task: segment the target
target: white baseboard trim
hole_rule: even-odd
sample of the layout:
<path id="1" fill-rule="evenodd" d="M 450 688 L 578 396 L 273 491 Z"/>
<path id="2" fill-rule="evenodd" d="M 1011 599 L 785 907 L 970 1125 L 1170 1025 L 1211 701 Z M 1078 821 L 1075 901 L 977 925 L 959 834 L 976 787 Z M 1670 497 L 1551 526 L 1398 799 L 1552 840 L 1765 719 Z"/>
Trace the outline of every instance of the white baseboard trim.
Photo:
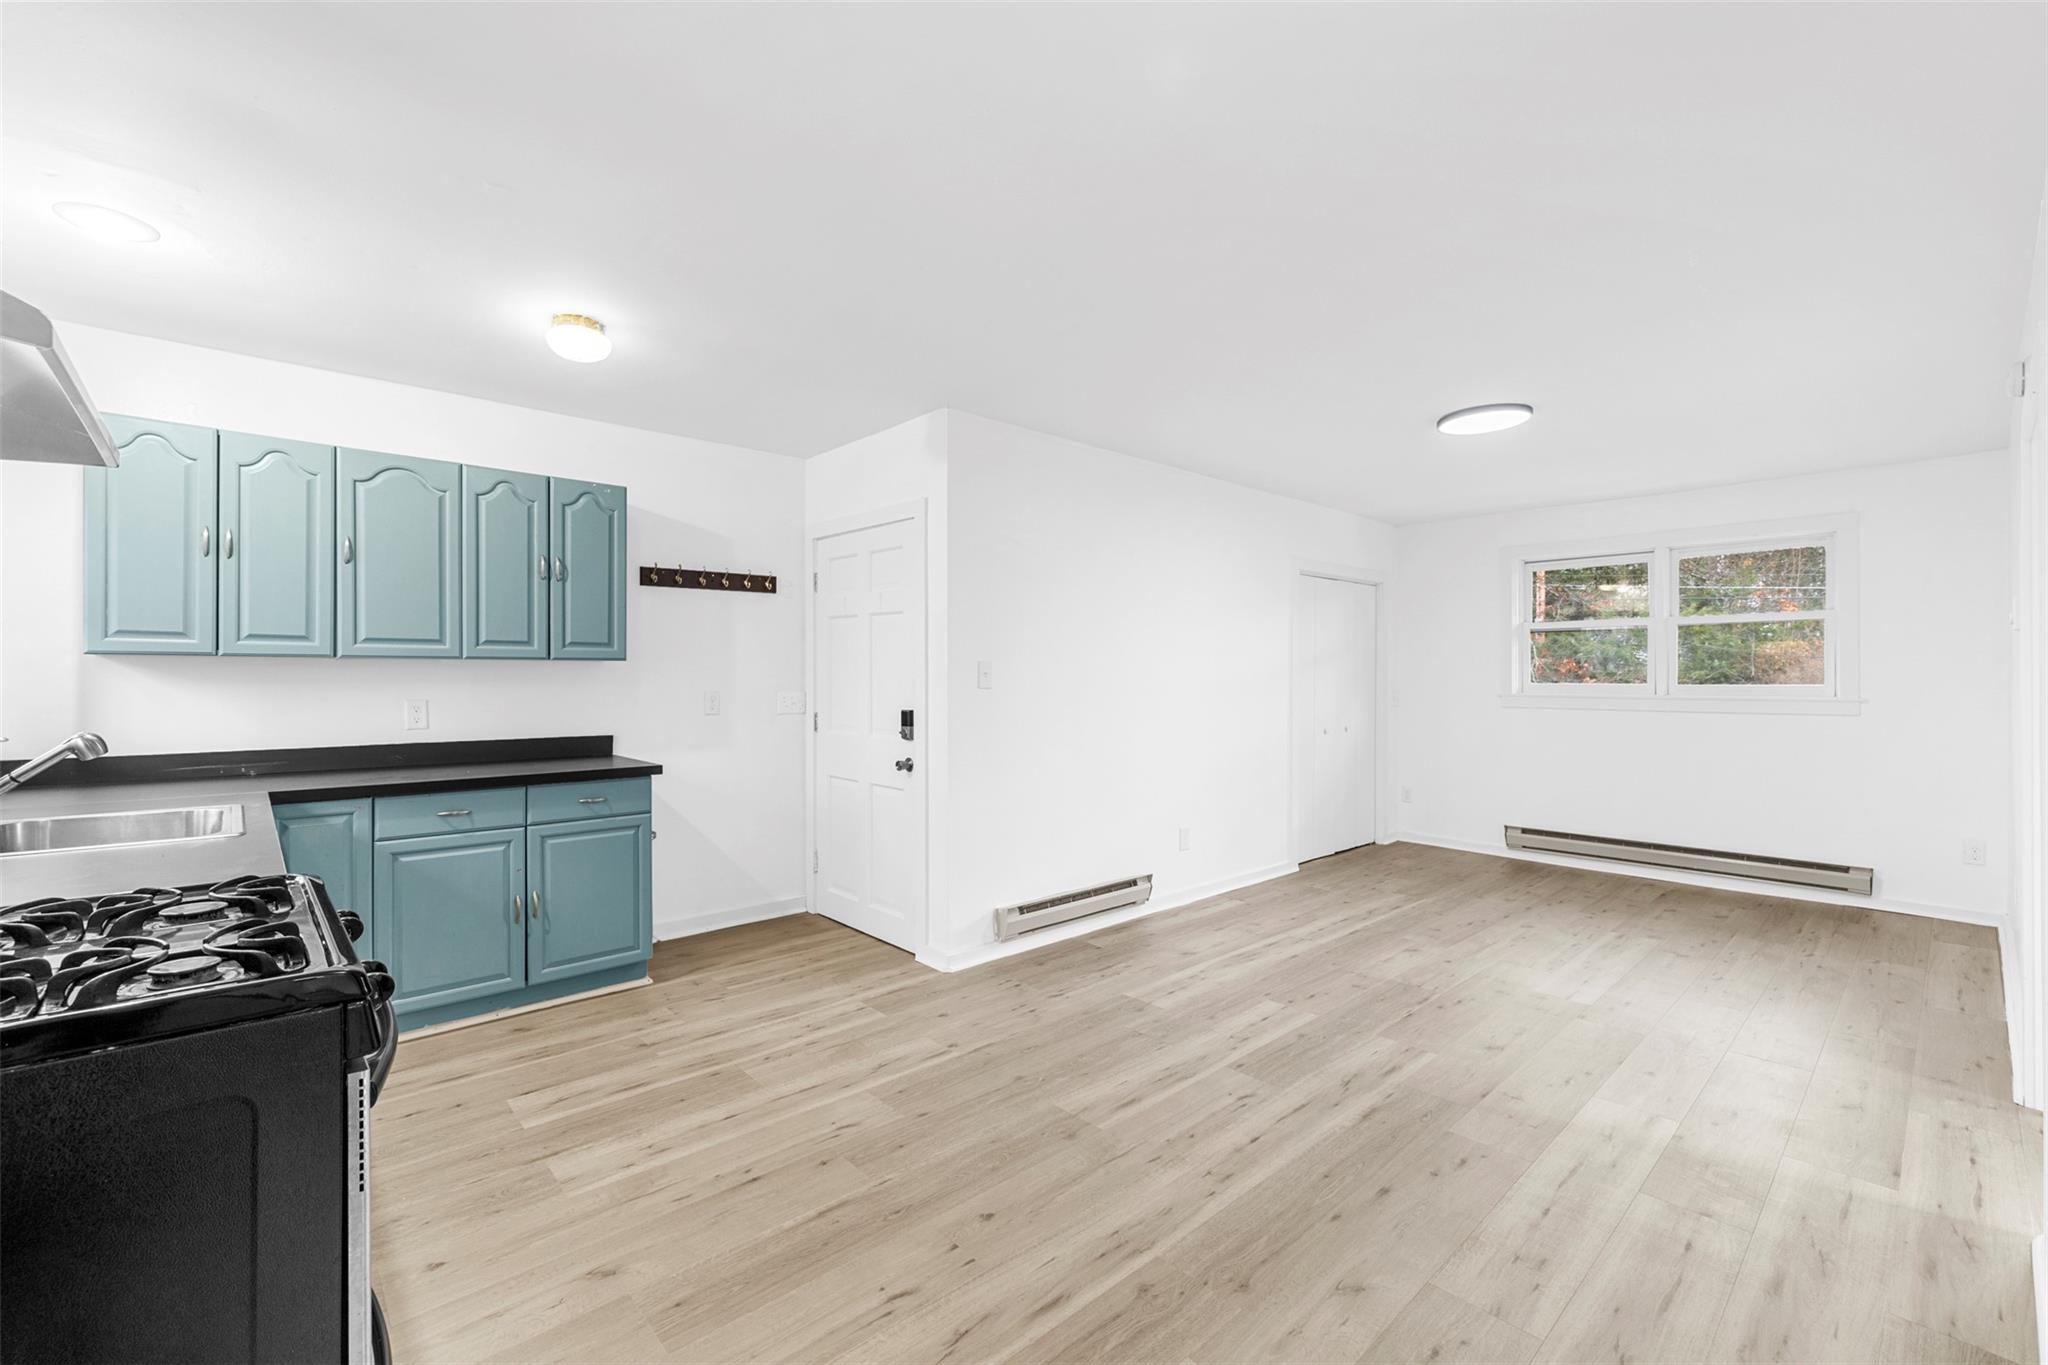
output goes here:
<path id="1" fill-rule="evenodd" d="M 1611 875 L 1618 875 L 1784 899 L 1793 899 L 1863 909 L 1871 909 L 2004 930 L 2005 917 L 2000 913 L 1877 897 L 1861 897 L 1819 888 L 1808 888 L 1645 865 L 1617 863 L 1435 836 L 1404 830 L 1393 835 L 1394 842 L 1406 842 L 1513 860 L 1543 863 Z"/>
<path id="2" fill-rule="evenodd" d="M 930 949 L 916 955 L 916 961 L 940 971 L 957 971 L 1048 946 L 1171 909 L 1178 908 L 1290 874 L 1299 870 L 1299 864 L 1289 862 L 1166 893 L 1142 904 L 1046 929 L 1006 942 L 991 942 L 952 952 Z"/>
<path id="3" fill-rule="evenodd" d="M 656 941 L 675 939 L 804 912 L 806 908 L 804 898 L 799 896 L 754 905 L 668 918 L 655 918 L 652 935 Z"/>

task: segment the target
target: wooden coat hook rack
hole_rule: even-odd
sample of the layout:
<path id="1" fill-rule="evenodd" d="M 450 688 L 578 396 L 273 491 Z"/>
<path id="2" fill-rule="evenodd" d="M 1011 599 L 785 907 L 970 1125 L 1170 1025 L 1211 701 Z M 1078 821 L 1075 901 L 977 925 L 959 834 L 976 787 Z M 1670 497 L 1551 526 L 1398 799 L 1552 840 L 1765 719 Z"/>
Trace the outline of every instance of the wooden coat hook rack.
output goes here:
<path id="1" fill-rule="evenodd" d="M 640 567 L 639 582 L 641 586 L 772 594 L 777 591 L 777 580 L 774 574 L 744 573 L 726 570 L 688 569 L 679 566 L 671 568 L 656 565 Z"/>

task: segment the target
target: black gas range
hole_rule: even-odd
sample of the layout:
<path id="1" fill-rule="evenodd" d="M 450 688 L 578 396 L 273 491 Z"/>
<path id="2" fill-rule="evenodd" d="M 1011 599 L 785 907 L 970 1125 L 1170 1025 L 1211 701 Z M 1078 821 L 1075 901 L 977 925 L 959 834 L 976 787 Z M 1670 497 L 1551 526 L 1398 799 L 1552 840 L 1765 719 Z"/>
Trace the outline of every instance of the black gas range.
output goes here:
<path id="1" fill-rule="evenodd" d="M 371 1361 L 384 1358 L 380 1314 L 369 1284 L 369 1113 L 396 1051 L 390 974 L 353 954 L 360 921 L 334 910 L 317 880 L 281 874 L 0 907 L 0 1218 L 1 1361 L 238 1360 Z"/>

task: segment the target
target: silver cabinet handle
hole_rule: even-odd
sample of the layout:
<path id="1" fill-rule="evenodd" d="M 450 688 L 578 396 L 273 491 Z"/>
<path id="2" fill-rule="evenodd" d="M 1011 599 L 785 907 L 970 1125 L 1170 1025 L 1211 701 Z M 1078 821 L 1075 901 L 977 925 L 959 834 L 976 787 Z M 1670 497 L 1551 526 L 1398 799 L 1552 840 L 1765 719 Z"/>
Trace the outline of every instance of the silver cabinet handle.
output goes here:
<path id="1" fill-rule="evenodd" d="M 563 581 L 565 577 L 565 567 L 563 558 L 559 555 L 554 558 L 554 576 L 556 581 Z"/>
<path id="2" fill-rule="evenodd" d="M 549 575 L 549 569 L 548 558 L 545 554 L 538 556 L 538 575 L 540 579 L 544 581 L 548 579 Z"/>
<path id="3" fill-rule="evenodd" d="M 210 526 L 202 526 L 200 541 L 200 551 L 203 558 L 210 554 L 211 538 Z"/>
<path id="4" fill-rule="evenodd" d="M 577 799 L 577 804 L 595 804 L 602 803 L 608 800 L 608 797 L 600 795 L 601 796 L 589 796 Z"/>
<path id="5" fill-rule="evenodd" d="M 470 809 L 451 809 L 451 810 L 436 811 L 437 816 L 444 818 L 450 818 L 468 816 L 472 813 Z"/>
<path id="6" fill-rule="evenodd" d="M 232 528 L 224 529 L 223 543 L 223 555 L 225 559 L 232 559 L 234 555 L 234 547 L 235 543 L 234 532 Z"/>
<path id="7" fill-rule="evenodd" d="M 512 899 L 513 910 L 512 920 L 515 924 L 520 922 L 522 911 L 522 896 L 516 892 Z"/>
<path id="8" fill-rule="evenodd" d="M 346 565 L 352 563 L 353 556 L 352 543 L 352 536 L 343 536 L 342 563 Z"/>
<path id="9" fill-rule="evenodd" d="M 542 921 L 545 928 L 545 922 L 542 917 L 542 909 L 540 896 L 537 890 L 531 893 L 531 905 L 530 918 L 537 921 Z"/>

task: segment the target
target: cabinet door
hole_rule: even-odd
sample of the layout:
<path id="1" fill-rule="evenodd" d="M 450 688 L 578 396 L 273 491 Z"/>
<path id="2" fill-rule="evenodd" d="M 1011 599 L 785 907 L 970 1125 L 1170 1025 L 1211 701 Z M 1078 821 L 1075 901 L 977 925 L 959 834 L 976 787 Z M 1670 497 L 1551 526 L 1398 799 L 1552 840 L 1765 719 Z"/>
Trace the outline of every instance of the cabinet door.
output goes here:
<path id="1" fill-rule="evenodd" d="M 626 490 L 620 487 L 556 478 L 550 480 L 552 580 L 550 622 L 551 656 L 560 659 L 622 659 L 626 657 Z"/>
<path id="2" fill-rule="evenodd" d="M 396 979 L 395 1004 L 400 1013 L 493 995 L 524 984 L 527 943 L 524 928 L 526 831 L 513 829 L 380 841 L 375 844 L 372 905 L 377 951 Z"/>
<path id="3" fill-rule="evenodd" d="M 462 469 L 462 644 L 465 657 L 506 658 L 547 658 L 549 648 L 547 618 L 552 574 L 549 550 L 548 478 L 464 465 Z"/>
<path id="4" fill-rule="evenodd" d="M 89 653 L 214 654 L 216 650 L 216 581 L 217 433 L 211 429 L 111 416 L 104 419 L 121 453 L 117 469 L 87 468 L 85 480 L 85 650 Z"/>
<path id="5" fill-rule="evenodd" d="M 460 656 L 460 467 L 452 463 L 345 449 L 338 452 L 339 478 L 336 519 L 340 566 L 337 596 L 338 653 L 351 656 L 450 657 Z"/>
<path id="6" fill-rule="evenodd" d="M 225 432 L 220 437 L 219 633 L 221 654 L 328 656 L 334 654 L 335 494 L 336 453 L 333 447 Z"/>
<path id="7" fill-rule="evenodd" d="M 358 958 L 377 958 L 372 896 L 372 844 L 371 801 L 366 798 L 276 806 L 274 813 L 287 870 L 322 879 L 330 900 L 337 911 L 353 911 L 363 922 L 364 934 L 353 943 Z"/>
<path id="8" fill-rule="evenodd" d="M 534 826 L 527 831 L 531 915 L 528 922 L 528 980 L 537 983 L 646 960 L 651 952 L 651 823 L 648 816 L 634 816 Z"/>

